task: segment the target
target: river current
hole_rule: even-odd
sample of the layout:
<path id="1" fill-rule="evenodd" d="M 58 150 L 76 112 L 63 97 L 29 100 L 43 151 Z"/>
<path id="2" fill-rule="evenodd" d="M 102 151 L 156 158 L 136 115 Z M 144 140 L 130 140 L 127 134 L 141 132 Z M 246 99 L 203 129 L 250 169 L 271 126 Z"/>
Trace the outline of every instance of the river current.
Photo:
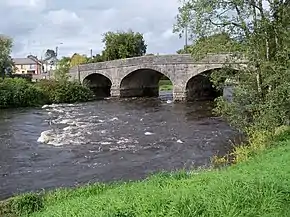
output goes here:
<path id="1" fill-rule="evenodd" d="M 90 182 L 142 179 L 152 173 L 164 170 L 171 171 L 183 168 L 187 169 L 209 165 L 211 156 L 225 154 L 231 147 L 231 142 L 237 133 L 232 129 L 221 118 L 212 116 L 212 102 L 174 103 L 166 98 L 152 99 L 129 99 L 115 100 L 111 99 L 79 104 L 65 104 L 45 106 L 37 109 L 12 109 L 0 111 L 0 200 L 17 193 L 67 186 L 74 186 Z"/>

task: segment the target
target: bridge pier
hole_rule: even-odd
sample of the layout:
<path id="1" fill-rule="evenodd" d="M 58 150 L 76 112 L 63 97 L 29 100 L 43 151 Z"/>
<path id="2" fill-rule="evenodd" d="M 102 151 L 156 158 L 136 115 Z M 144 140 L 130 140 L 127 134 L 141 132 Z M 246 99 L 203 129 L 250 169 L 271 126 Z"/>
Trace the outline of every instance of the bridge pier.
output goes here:
<path id="1" fill-rule="evenodd" d="M 110 91 L 111 95 L 110 93 L 111 97 L 120 97 L 120 88 L 114 87 L 112 85 L 111 89 L 111 93 Z"/>
<path id="2" fill-rule="evenodd" d="M 173 92 L 173 101 L 182 101 L 186 100 L 186 94 L 184 90 L 184 88 L 178 87 L 174 87 Z"/>

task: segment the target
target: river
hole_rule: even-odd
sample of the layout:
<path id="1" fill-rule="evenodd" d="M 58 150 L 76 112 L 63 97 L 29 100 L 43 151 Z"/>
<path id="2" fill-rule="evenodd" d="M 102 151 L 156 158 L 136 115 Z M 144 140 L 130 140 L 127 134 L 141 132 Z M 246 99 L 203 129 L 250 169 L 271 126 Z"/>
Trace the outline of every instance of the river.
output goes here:
<path id="1" fill-rule="evenodd" d="M 230 148 L 231 141 L 237 133 L 232 129 L 221 119 L 211 114 L 212 102 L 173 103 L 165 97 L 156 99 L 127 99 L 117 100 L 109 99 L 100 101 L 78 104 L 69 104 L 45 106 L 41 108 L 27 109 L 12 109 L 0 111 L 0 199 L 6 198 L 16 193 L 66 186 L 74 186 L 88 182 L 126 180 L 133 180 L 143 178 L 154 172 L 165 170 L 171 171 L 183 168 L 187 169 L 209 165 L 211 156 L 218 154 L 225 154 Z"/>

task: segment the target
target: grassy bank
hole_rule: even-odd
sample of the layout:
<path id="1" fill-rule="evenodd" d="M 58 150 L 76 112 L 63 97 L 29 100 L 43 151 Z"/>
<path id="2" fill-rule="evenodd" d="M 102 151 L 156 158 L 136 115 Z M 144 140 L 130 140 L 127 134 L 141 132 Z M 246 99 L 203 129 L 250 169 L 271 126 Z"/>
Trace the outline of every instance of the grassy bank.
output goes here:
<path id="1" fill-rule="evenodd" d="M 44 217 L 67 217 L 71 216 L 88 217 L 94 216 L 103 217 L 114 217 L 170 216 L 175 217 L 201 216 L 212 217 L 221 216 L 225 217 L 265 216 L 278 217 L 289 216 L 290 198 L 290 134 L 288 130 L 276 137 L 268 145 L 268 149 L 255 154 L 251 159 L 219 170 L 203 171 L 197 171 L 190 173 L 180 172 L 170 174 L 166 173 L 153 176 L 143 181 L 107 185 L 103 184 L 94 184 L 76 189 L 62 189 L 46 193 L 42 196 L 35 194 L 22 195 L 2 204 L 0 210 L 7 210 L 12 211 L 19 216 Z"/>
<path id="2" fill-rule="evenodd" d="M 162 91 L 168 91 L 173 89 L 173 86 L 170 80 L 160 80 L 159 83 L 159 90 Z"/>

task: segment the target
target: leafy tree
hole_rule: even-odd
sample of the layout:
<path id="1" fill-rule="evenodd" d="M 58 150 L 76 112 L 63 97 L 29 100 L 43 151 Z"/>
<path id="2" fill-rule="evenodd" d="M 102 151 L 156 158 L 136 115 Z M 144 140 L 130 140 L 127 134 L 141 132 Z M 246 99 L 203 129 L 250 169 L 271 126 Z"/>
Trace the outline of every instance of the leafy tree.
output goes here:
<path id="1" fill-rule="evenodd" d="M 219 97 L 218 101 L 217 111 L 232 123 L 244 130 L 254 127 L 261 129 L 271 130 L 278 126 L 290 124 L 290 73 L 289 69 L 290 63 L 290 25 L 289 21 L 290 13 L 290 4 L 289 0 L 274 1 L 270 0 L 242 1 L 230 1 L 222 0 L 218 1 L 198 0 L 186 0 L 179 9 L 179 13 L 177 17 L 177 22 L 174 28 L 174 32 L 181 32 L 187 24 L 191 35 L 193 35 L 203 43 L 209 40 L 206 46 L 195 46 L 199 49 L 191 49 L 193 55 L 203 55 L 210 52 L 217 52 L 221 49 L 229 50 L 234 53 L 242 51 L 243 56 L 248 60 L 247 68 L 235 74 L 231 75 L 231 78 L 238 81 L 235 87 L 235 92 L 232 102 L 228 102 Z M 229 37 L 240 43 L 231 42 L 223 49 L 224 43 L 221 42 Z M 210 43 L 211 39 L 214 34 L 221 34 L 214 42 Z"/>
<path id="2" fill-rule="evenodd" d="M 87 57 L 85 55 L 81 55 L 76 53 L 71 57 L 70 63 L 70 67 L 76 66 L 78 65 L 87 63 Z"/>
<path id="3" fill-rule="evenodd" d="M 141 56 L 145 55 L 147 47 L 144 40 L 143 35 L 140 33 L 135 33 L 131 30 L 127 32 L 108 32 L 104 34 L 103 42 L 105 43 L 105 48 L 103 52 L 104 59 L 107 60 L 111 60 L 127 58 Z"/>
<path id="4" fill-rule="evenodd" d="M 11 74 L 11 71 L 13 67 L 13 63 L 12 59 L 10 55 L 12 47 L 12 39 L 9 38 L 9 37 L 2 35 L 0 35 L 0 73 L 3 79 L 5 76 L 5 74 Z"/>
<path id="5" fill-rule="evenodd" d="M 71 58 L 69 57 L 62 57 L 58 62 L 59 67 L 70 67 Z"/>
<path id="6" fill-rule="evenodd" d="M 243 50 L 243 42 L 231 37 L 228 33 L 222 32 L 220 33 L 215 34 L 208 36 L 200 37 L 191 45 L 189 45 L 185 48 L 181 49 L 176 52 L 179 54 L 191 54 L 197 59 L 203 58 L 206 54 L 211 53 L 223 53 L 242 52 Z"/>
<path id="7" fill-rule="evenodd" d="M 42 61 L 46 63 L 46 65 L 49 64 L 52 69 L 52 66 L 57 64 L 57 55 L 55 51 L 51 49 L 47 49 L 45 53 L 45 59 Z"/>
<path id="8" fill-rule="evenodd" d="M 55 51 L 51 49 L 47 49 L 45 53 L 45 61 L 52 60 L 50 59 L 55 59 L 57 56 Z"/>
<path id="9" fill-rule="evenodd" d="M 104 61 L 104 57 L 100 54 L 96 54 L 96 55 L 91 58 L 92 57 L 87 57 L 87 63 L 92 63 L 103 62 Z"/>
<path id="10" fill-rule="evenodd" d="M 178 50 L 178 51 L 175 52 L 178 54 L 190 54 L 191 53 L 190 49 L 191 47 L 189 44 L 188 46 Z"/>
<path id="11" fill-rule="evenodd" d="M 58 68 L 55 70 L 54 74 L 54 78 L 58 81 L 67 81 L 68 79 L 71 60 L 71 58 L 69 57 L 62 57 L 58 62 Z"/>

